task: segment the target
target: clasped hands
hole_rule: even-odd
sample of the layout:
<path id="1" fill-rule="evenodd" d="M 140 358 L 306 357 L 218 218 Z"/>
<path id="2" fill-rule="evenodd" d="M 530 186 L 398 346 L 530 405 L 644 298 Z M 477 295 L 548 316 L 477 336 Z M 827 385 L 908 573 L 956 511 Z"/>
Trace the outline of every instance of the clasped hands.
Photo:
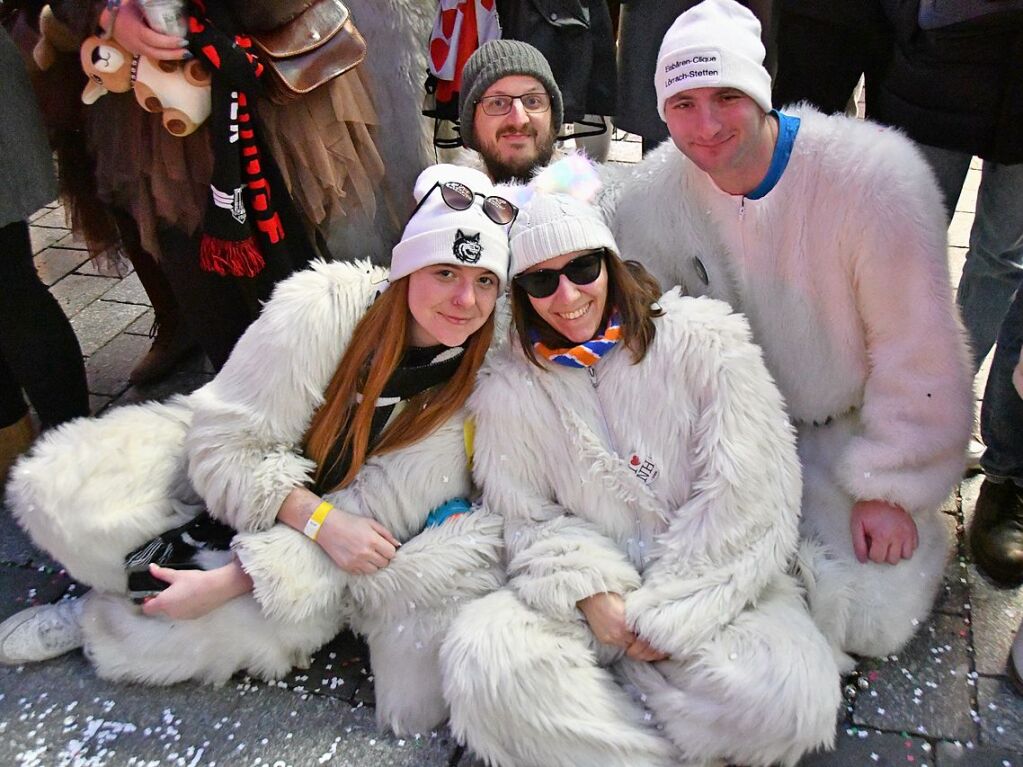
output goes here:
<path id="1" fill-rule="evenodd" d="M 855 556 L 861 564 L 869 561 L 894 565 L 912 557 L 919 543 L 918 531 L 912 516 L 899 506 L 878 500 L 863 500 L 854 504 L 849 522 Z"/>
<path id="2" fill-rule="evenodd" d="M 172 35 L 167 35 L 150 28 L 140 7 L 131 0 L 122 0 L 119 10 L 114 14 L 107 10 L 103 11 L 99 20 L 100 26 L 107 32 L 113 32 L 118 43 L 134 55 L 143 55 L 155 60 L 181 60 L 189 56 L 186 47 L 189 41 Z M 109 29 L 113 23 L 113 30 Z"/>
<path id="3" fill-rule="evenodd" d="M 647 640 L 639 636 L 629 628 L 626 620 L 625 599 L 618 593 L 598 593 L 577 602 L 577 607 L 581 610 L 597 640 L 601 643 L 623 649 L 628 657 L 636 661 L 654 662 L 667 659 L 671 656 L 651 646 Z"/>

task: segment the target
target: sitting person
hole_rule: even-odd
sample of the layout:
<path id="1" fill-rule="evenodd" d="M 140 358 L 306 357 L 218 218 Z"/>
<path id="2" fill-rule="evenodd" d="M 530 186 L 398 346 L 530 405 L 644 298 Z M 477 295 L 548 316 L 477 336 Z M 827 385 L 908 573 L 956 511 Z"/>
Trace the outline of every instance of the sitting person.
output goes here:
<path id="1" fill-rule="evenodd" d="M 914 144 L 899 133 L 868 122 L 797 107 L 789 114 L 772 111 L 759 22 L 735 0 L 705 0 L 680 16 L 662 40 L 656 77 L 658 104 L 672 139 L 643 161 L 609 199 L 616 200 L 613 228 L 621 246 L 638 257 L 666 285 L 680 284 L 686 293 L 723 299 L 746 315 L 798 431 L 803 480 L 800 565 L 815 620 L 837 650 L 881 657 L 899 651 L 928 616 L 942 576 L 948 550 L 946 528 L 938 509 L 962 475 L 972 420 L 972 395 L 967 351 L 951 295 L 943 209 L 933 175 Z"/>
<path id="2" fill-rule="evenodd" d="M 440 652 L 453 732 L 489 764 L 501 767 L 636 767 L 707 764 L 714 759 L 756 765 L 793 764 L 807 751 L 832 742 L 840 696 L 835 657 L 807 611 L 802 592 L 789 572 L 797 547 L 800 477 L 793 431 L 745 320 L 720 302 L 659 293 L 656 282 L 636 263 L 621 261 L 614 238 L 593 207 L 562 193 L 538 193 L 524 205 L 511 233 L 513 338 L 485 364 L 469 406 L 477 419 L 474 468 L 486 508 L 504 517 L 509 587 L 468 604 L 455 620 Z M 559 162 L 533 182 L 541 187 L 563 173 Z"/>
<path id="3" fill-rule="evenodd" d="M 23 611 L 0 625 L 0 662 L 40 661 L 80 646 L 103 678 L 166 684 L 188 679 L 222 682 L 241 669 L 267 679 L 282 676 L 348 624 L 368 639 L 376 688 L 378 720 L 398 733 L 424 731 L 446 719 L 436 652 L 459 600 L 485 594 L 502 583 L 500 519 L 478 511 L 427 526 L 430 509 L 472 493 L 463 430 L 463 407 L 493 336 L 493 310 L 508 268 L 507 226 L 517 212 L 478 170 L 435 165 L 421 173 L 414 192 L 419 203 L 393 253 L 390 273 L 367 262 L 317 264 L 282 283 L 214 381 L 187 397 L 119 409 L 96 421 L 80 420 L 44 439 L 14 470 L 7 495 L 15 516 L 34 541 L 94 590 L 83 598 Z M 126 597 L 125 557 L 155 536 L 195 516 L 203 507 L 236 532 L 229 552 L 197 551 L 201 571 L 150 567 L 151 574 L 171 586 L 137 608 Z M 136 561 L 167 544 L 160 540 L 133 555 Z"/>

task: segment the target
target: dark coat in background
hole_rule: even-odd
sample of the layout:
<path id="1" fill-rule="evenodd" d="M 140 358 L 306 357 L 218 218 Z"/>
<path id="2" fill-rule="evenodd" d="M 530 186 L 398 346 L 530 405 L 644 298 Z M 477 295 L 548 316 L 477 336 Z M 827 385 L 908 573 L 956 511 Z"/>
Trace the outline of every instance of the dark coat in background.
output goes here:
<path id="1" fill-rule="evenodd" d="M 527 42 L 540 50 L 549 62 L 555 79 L 562 93 L 566 123 L 577 121 L 586 115 L 614 115 L 616 105 L 616 74 L 615 45 L 609 8 L 604 0 L 497 0 L 497 8 L 504 38 Z"/>
<path id="2" fill-rule="evenodd" d="M 992 161 L 1006 164 L 1023 163 L 1023 3 L 1012 0 L 997 3 L 962 0 L 955 2 L 953 23 L 924 29 L 919 16 L 920 0 L 883 0 L 883 5 L 895 29 L 896 44 L 893 59 L 878 91 L 876 119 L 902 127 L 914 140 L 927 145 L 970 153 Z M 927 5 L 938 8 L 946 3 L 934 0 Z M 970 14 L 970 6 L 974 7 L 973 18 L 961 18 Z M 937 23 L 942 23 L 939 13 L 934 13 Z"/>
<path id="3" fill-rule="evenodd" d="M 35 97 L 19 51 L 4 28 L 0 28 L 0 101 L 3 105 L 3 117 L 0 121 L 0 227 L 26 219 L 41 207 L 56 198 L 56 186 L 51 153 Z"/>

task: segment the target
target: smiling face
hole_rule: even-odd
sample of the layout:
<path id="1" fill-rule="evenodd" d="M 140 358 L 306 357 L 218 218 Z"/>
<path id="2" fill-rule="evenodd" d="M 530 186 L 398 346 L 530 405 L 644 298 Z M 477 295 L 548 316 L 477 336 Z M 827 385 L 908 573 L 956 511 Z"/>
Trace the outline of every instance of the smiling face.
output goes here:
<path id="1" fill-rule="evenodd" d="M 527 112 L 520 99 L 513 99 L 509 113 L 502 115 L 487 115 L 481 103 L 475 106 L 473 125 L 476 141 L 490 176 L 496 183 L 515 179 L 527 180 L 534 169 L 547 164 L 552 154 L 555 137 L 552 126 L 552 108 L 542 112 Z M 509 75 L 496 81 L 483 93 L 483 98 L 494 96 L 520 96 L 531 93 L 547 94 L 544 85 L 534 77 L 523 75 Z"/>
<path id="2" fill-rule="evenodd" d="M 773 120 L 748 95 L 734 88 L 715 88 L 707 87 L 683 91 L 669 98 L 665 105 L 665 117 L 670 135 L 677 148 L 710 176 L 722 190 L 731 194 L 744 194 L 754 189 L 767 174 L 774 148 Z"/>
<path id="3" fill-rule="evenodd" d="M 538 316 L 563 337 L 574 343 L 582 343 L 594 337 L 600 329 L 607 303 L 608 289 L 607 266 L 602 263 L 599 275 L 592 283 L 577 286 L 564 274 L 560 275 L 557 291 L 545 298 L 527 297 Z M 571 260 L 589 251 L 573 251 L 539 263 L 524 272 L 529 273 L 543 269 L 559 270 Z"/>
<path id="4" fill-rule="evenodd" d="M 491 271 L 482 268 L 447 264 L 436 264 L 419 269 L 409 275 L 408 291 L 409 319 L 408 341 L 412 346 L 425 347 L 440 344 L 450 347 L 460 346 L 474 333 L 482 327 L 493 312 L 499 289 L 498 279 Z"/>

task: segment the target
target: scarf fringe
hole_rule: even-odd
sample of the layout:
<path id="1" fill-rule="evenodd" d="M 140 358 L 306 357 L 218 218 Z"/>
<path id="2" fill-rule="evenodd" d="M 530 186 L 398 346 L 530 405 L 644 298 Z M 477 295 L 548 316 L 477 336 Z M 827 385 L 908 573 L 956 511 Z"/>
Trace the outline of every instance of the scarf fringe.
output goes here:
<path id="1" fill-rule="evenodd" d="M 254 239 L 250 237 L 239 241 L 231 241 L 217 238 L 207 233 L 203 235 L 200 247 L 200 266 L 202 270 L 216 273 L 222 276 L 245 277 L 253 277 L 259 274 L 265 264 L 264 260 Z"/>

